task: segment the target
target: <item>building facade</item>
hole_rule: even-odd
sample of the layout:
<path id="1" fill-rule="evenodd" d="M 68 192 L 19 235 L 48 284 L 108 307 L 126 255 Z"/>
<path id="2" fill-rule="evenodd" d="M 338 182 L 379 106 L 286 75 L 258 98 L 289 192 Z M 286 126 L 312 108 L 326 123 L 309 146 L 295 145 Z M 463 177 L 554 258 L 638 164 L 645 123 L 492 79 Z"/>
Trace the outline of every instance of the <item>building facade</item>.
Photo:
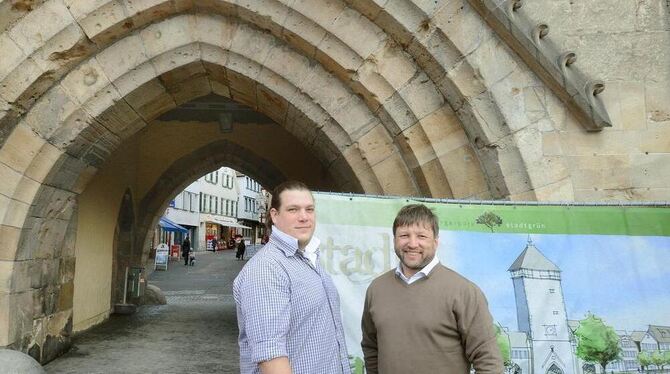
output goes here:
<path id="1" fill-rule="evenodd" d="M 262 222 L 261 217 L 264 205 L 264 196 L 262 186 L 256 181 L 244 174 L 238 172 L 237 177 L 237 181 L 239 188 L 239 201 L 238 218 L 242 221 L 244 225 L 250 228 L 242 229 L 241 233 L 247 243 L 254 244 L 260 242 L 263 234 Z"/>

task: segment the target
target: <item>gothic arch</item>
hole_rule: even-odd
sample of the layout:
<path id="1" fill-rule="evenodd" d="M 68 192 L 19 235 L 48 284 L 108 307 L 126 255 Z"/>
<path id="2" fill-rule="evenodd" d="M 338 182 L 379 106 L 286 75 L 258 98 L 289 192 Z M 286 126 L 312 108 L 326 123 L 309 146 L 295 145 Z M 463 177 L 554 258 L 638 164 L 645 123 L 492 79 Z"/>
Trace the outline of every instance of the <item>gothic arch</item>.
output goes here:
<path id="1" fill-rule="evenodd" d="M 46 311 L 19 310 L 32 291 L 18 267 L 53 262 L 71 245 L 77 198 L 99 169 L 120 145 L 163 113 L 197 97 L 213 93 L 241 102 L 267 115 L 302 142 L 336 178 L 339 191 L 465 198 L 505 198 L 514 196 L 535 199 L 533 187 L 562 181 L 541 171 L 530 174 L 525 166 L 537 162 L 535 132 L 523 129 L 530 120 L 514 110 L 518 100 L 506 94 L 511 85 L 524 85 L 529 75 L 517 72 L 517 59 L 503 47 L 468 4 L 456 1 L 440 7 L 399 0 L 394 7 L 382 8 L 372 1 L 315 1 L 290 3 L 274 0 L 238 2 L 217 0 L 201 5 L 166 0 L 145 3 L 106 1 L 65 3 L 58 1 L 39 2 L 32 10 L 10 9 L 0 39 L 5 61 L 0 76 L 0 171 L 4 177 L 0 207 L 0 226 L 5 258 L 19 262 L 12 270 L 8 301 L 3 304 L 11 321 L 4 321 L 0 343 L 22 349 L 43 344 L 45 339 L 32 332 L 32 326 L 67 333 L 67 321 L 71 313 L 71 293 L 55 274 L 39 282 L 42 292 L 49 292 L 64 300 Z M 493 50 L 501 56 L 493 65 L 480 54 Z M 460 22 L 470 24 L 475 32 L 458 32 Z M 164 203 L 135 196 L 157 209 Z"/>

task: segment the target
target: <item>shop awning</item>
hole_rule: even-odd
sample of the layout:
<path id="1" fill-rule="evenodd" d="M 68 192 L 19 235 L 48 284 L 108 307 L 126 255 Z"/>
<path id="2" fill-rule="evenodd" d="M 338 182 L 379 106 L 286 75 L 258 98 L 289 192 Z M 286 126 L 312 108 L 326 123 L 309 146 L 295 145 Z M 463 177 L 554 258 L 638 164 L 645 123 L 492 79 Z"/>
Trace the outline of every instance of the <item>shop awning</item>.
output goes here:
<path id="1" fill-rule="evenodd" d="M 247 229 L 251 229 L 251 227 L 243 225 L 237 222 L 227 221 L 229 220 L 224 220 L 212 219 L 214 220 L 209 220 L 206 222 L 214 223 L 223 226 L 236 228 Z"/>
<path id="2" fill-rule="evenodd" d="M 186 233 L 188 233 L 187 229 L 172 221 L 165 217 L 161 217 L 158 223 L 161 228 L 166 231 Z"/>

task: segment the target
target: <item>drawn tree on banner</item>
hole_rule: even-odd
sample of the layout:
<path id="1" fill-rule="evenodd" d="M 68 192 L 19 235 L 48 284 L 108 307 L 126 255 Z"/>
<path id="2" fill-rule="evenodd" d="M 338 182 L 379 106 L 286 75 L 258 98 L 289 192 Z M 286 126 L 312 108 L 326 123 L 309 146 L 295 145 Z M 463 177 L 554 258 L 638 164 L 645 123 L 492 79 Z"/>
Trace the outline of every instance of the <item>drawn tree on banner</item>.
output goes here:
<path id="1" fill-rule="evenodd" d="M 498 227 L 502 225 L 502 218 L 490 211 L 486 211 L 476 219 L 476 224 L 482 224 L 486 226 L 493 232 L 495 227 Z"/>
<path id="2" fill-rule="evenodd" d="M 666 365 L 670 364 L 670 354 L 666 354 L 669 352 L 654 351 L 650 356 L 651 362 L 655 366 L 662 371 Z"/>
<path id="3" fill-rule="evenodd" d="M 495 325 L 496 335 L 496 339 L 498 346 L 500 350 L 504 365 L 507 373 L 511 373 L 511 370 L 514 364 L 511 359 L 511 347 L 508 334 L 503 331 L 499 325 Z"/>
<path id="4" fill-rule="evenodd" d="M 648 366 L 652 365 L 651 355 L 647 352 L 639 352 L 637 356 L 637 360 L 641 367 L 644 372 L 646 370 Z"/>
<path id="5" fill-rule="evenodd" d="M 622 353 L 622 349 L 619 345 L 619 337 L 612 327 L 606 325 L 601 318 L 589 313 L 585 319 L 579 322 L 579 326 L 575 332 L 578 344 L 576 354 L 585 361 L 600 364 L 603 373 L 608 363 L 618 359 Z"/>

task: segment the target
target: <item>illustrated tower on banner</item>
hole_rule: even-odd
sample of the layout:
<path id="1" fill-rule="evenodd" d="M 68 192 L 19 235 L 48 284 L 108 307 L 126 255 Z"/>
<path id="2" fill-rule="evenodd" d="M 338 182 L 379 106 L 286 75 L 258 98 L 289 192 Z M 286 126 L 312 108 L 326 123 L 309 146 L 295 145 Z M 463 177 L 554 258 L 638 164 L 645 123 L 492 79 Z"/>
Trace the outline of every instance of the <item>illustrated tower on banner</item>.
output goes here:
<path id="1" fill-rule="evenodd" d="M 535 246 L 529 236 L 526 248 L 513 263 L 508 270 L 511 274 L 514 288 L 517 312 L 518 330 L 527 333 L 531 346 L 531 360 L 532 374 L 576 374 L 564 299 L 562 291 L 560 269 L 543 255 Z"/>

